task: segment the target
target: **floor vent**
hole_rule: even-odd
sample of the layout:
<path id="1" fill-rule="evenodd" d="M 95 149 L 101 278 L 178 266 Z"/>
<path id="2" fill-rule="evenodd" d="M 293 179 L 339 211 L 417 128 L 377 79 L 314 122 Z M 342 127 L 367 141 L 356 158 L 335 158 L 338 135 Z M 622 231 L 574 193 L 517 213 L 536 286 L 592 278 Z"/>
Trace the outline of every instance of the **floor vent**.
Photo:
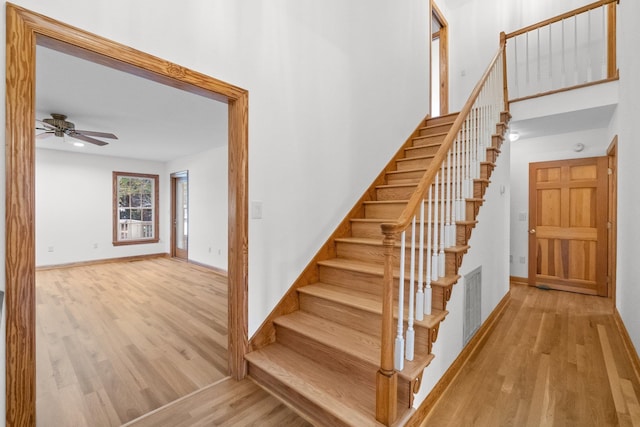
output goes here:
<path id="1" fill-rule="evenodd" d="M 465 309 L 463 329 L 463 345 L 466 345 L 480 327 L 481 321 L 481 300 L 482 278 L 482 268 L 481 266 L 464 276 L 464 307 Z"/>

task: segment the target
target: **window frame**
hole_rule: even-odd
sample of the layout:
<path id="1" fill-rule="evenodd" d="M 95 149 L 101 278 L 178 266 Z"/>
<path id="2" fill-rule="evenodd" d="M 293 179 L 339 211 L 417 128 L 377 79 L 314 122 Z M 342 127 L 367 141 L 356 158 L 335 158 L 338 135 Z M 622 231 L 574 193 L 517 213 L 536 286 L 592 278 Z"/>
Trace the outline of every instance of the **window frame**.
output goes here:
<path id="1" fill-rule="evenodd" d="M 117 246 L 154 243 L 159 243 L 159 175 L 153 174 L 149 174 L 116 171 L 112 172 L 113 200 L 112 222 L 113 234 L 113 238 L 112 245 Z M 121 177 L 138 178 L 145 178 L 153 180 L 153 211 L 152 215 L 153 227 L 153 238 L 142 238 L 127 240 L 119 240 L 120 220 L 119 211 L 119 195 L 118 197 L 119 182 Z"/>

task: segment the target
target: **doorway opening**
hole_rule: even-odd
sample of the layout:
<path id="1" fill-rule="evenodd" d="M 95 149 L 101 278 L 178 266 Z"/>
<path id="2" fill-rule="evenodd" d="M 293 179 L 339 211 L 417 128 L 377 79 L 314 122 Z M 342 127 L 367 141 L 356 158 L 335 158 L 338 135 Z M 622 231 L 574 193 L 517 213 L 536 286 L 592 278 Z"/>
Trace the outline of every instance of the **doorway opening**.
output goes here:
<path id="1" fill-rule="evenodd" d="M 171 174 L 171 256 L 184 261 L 188 260 L 189 237 L 189 185 L 188 170 Z"/>
<path id="2" fill-rule="evenodd" d="M 6 95 L 6 240 L 6 421 L 7 425 L 35 425 L 36 414 L 35 317 L 35 150 L 33 144 L 35 136 L 35 61 L 36 44 L 184 90 L 227 103 L 229 118 L 228 150 L 229 176 L 228 249 L 228 368 L 231 376 L 240 380 L 247 374 L 244 356 L 248 345 L 247 328 L 247 255 L 248 227 L 247 214 L 248 162 L 248 91 L 232 85 L 51 19 L 11 4 L 6 5 L 7 41 L 6 73 L 8 80 Z"/>
<path id="3" fill-rule="evenodd" d="M 431 5 L 432 9 L 431 20 L 431 60 L 430 73 L 431 89 L 430 93 L 431 101 L 431 116 L 434 117 L 445 115 L 449 113 L 448 108 L 448 47 L 448 24 L 442 13 L 435 3 L 432 0 Z"/>

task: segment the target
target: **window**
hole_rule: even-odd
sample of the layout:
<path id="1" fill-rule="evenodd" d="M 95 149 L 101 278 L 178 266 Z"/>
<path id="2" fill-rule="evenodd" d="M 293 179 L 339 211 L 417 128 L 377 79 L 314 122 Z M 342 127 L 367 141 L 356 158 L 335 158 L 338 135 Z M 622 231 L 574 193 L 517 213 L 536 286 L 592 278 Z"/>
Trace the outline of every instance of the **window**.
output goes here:
<path id="1" fill-rule="evenodd" d="M 120 172 L 113 172 L 113 245 L 119 245 L 149 243 L 159 242 L 158 229 L 158 185 L 159 179 L 158 175 L 154 175 Z"/>

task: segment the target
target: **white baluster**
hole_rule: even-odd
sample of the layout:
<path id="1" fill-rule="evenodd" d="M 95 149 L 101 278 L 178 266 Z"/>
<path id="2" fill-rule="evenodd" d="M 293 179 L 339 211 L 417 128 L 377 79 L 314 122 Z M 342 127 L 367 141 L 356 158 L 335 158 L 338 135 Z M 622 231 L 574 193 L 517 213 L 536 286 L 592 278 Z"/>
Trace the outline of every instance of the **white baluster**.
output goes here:
<path id="1" fill-rule="evenodd" d="M 400 263 L 399 274 L 398 299 L 398 310 L 397 314 L 398 318 L 397 333 L 394 351 L 394 366 L 396 370 L 401 371 L 404 367 L 404 349 L 403 326 L 404 298 L 405 259 L 405 247 L 406 231 L 402 231 L 401 236 Z"/>
<path id="2" fill-rule="evenodd" d="M 438 237 L 439 228 L 438 215 L 439 211 L 438 207 L 439 191 L 439 173 L 437 173 L 435 178 L 434 195 L 434 202 L 433 206 L 434 212 L 433 232 L 434 236 L 433 243 L 432 266 L 432 280 L 438 280 L 439 276 L 439 265 L 438 244 L 439 240 Z"/>
<path id="3" fill-rule="evenodd" d="M 408 325 L 406 335 L 406 351 L 405 356 L 407 360 L 412 361 L 414 357 L 414 347 L 415 333 L 413 325 L 414 325 L 414 294 L 415 272 L 415 251 L 416 253 L 415 242 L 416 218 L 415 214 L 412 221 L 411 236 L 410 272 L 409 289 L 408 320 Z"/>
<path id="4" fill-rule="evenodd" d="M 541 78 L 541 67 L 540 40 L 540 30 L 539 28 L 536 30 L 537 34 L 537 81 L 538 91 L 542 93 Z"/>
<path id="5" fill-rule="evenodd" d="M 416 306 L 415 311 L 417 320 L 423 320 L 424 316 L 424 293 L 423 289 L 424 277 L 424 223 L 425 219 L 424 216 L 424 210 L 425 200 L 423 199 L 420 205 L 420 215 L 419 238 L 418 270 L 418 289 L 416 295 Z"/>
<path id="6" fill-rule="evenodd" d="M 446 220 L 445 229 L 445 246 L 449 247 L 453 246 L 453 241 L 451 238 L 451 230 L 452 226 L 451 219 L 451 172 L 452 165 L 451 160 L 451 148 L 447 153 L 447 162 L 446 179 L 446 187 L 445 210 L 446 208 L 445 216 Z"/>
<path id="7" fill-rule="evenodd" d="M 445 255 L 444 251 L 445 229 L 445 202 L 446 204 L 445 195 L 445 163 L 443 160 L 441 167 L 441 183 L 439 191 L 440 193 L 440 222 L 439 245 L 440 249 L 439 254 L 439 272 L 438 270 L 439 277 L 444 277 L 445 273 Z"/>
<path id="8" fill-rule="evenodd" d="M 553 80 L 553 69 L 552 65 L 553 63 L 552 32 L 552 26 L 550 25 L 548 26 L 549 34 L 549 50 L 548 48 L 549 56 L 549 73 L 548 71 L 549 85 L 548 90 L 552 90 L 554 89 Z"/>
<path id="9" fill-rule="evenodd" d="M 428 315 L 431 313 L 431 292 L 432 270 L 433 261 L 432 250 L 432 211 L 433 207 L 432 198 L 432 190 L 433 186 L 430 186 L 428 192 L 427 215 L 427 251 L 426 256 L 427 258 L 426 284 L 424 296 L 424 313 Z"/>
<path id="10" fill-rule="evenodd" d="M 574 24 L 574 83 L 576 86 L 579 82 L 578 71 L 578 25 L 577 16 L 575 15 L 573 16 Z"/>
<path id="11" fill-rule="evenodd" d="M 588 31 L 587 54 L 587 82 L 591 82 L 593 77 L 592 64 L 591 53 L 592 47 L 591 24 L 591 10 L 587 11 L 588 17 Z"/>
<path id="12" fill-rule="evenodd" d="M 513 86 L 515 89 L 513 96 L 517 98 L 520 96 L 520 84 L 518 80 L 518 67 L 519 69 L 518 60 L 518 40 L 520 40 L 520 37 L 515 37 L 513 40 L 513 57 L 514 61 L 513 70 Z"/>
<path id="13" fill-rule="evenodd" d="M 608 45 L 607 40 L 606 17 L 606 6 L 601 6 L 602 16 L 602 38 L 601 36 L 602 43 L 602 60 L 601 79 L 607 78 L 607 61 L 608 61 L 607 57 L 608 51 L 607 53 Z"/>
<path id="14" fill-rule="evenodd" d="M 561 66 L 562 82 L 562 87 L 566 87 L 567 85 L 566 66 L 566 58 L 565 51 L 566 53 L 565 42 L 565 21 L 564 18 L 561 22 L 561 33 L 562 45 L 561 50 L 562 62 Z"/>
<path id="15" fill-rule="evenodd" d="M 529 59 L 529 34 L 528 31 L 525 35 L 526 48 L 525 49 L 525 63 L 526 67 L 525 72 L 525 81 L 527 90 L 527 94 L 531 92 L 530 87 L 530 71 L 529 66 L 530 68 Z"/>
<path id="16" fill-rule="evenodd" d="M 464 141 L 468 132 L 468 116 L 463 125 L 461 133 L 461 139 L 457 141 L 458 159 L 458 166 L 456 174 L 457 181 L 456 185 L 458 189 L 457 208 L 457 219 L 461 221 L 465 219 L 465 203 L 463 189 L 463 166 L 464 168 L 463 149 Z"/>

